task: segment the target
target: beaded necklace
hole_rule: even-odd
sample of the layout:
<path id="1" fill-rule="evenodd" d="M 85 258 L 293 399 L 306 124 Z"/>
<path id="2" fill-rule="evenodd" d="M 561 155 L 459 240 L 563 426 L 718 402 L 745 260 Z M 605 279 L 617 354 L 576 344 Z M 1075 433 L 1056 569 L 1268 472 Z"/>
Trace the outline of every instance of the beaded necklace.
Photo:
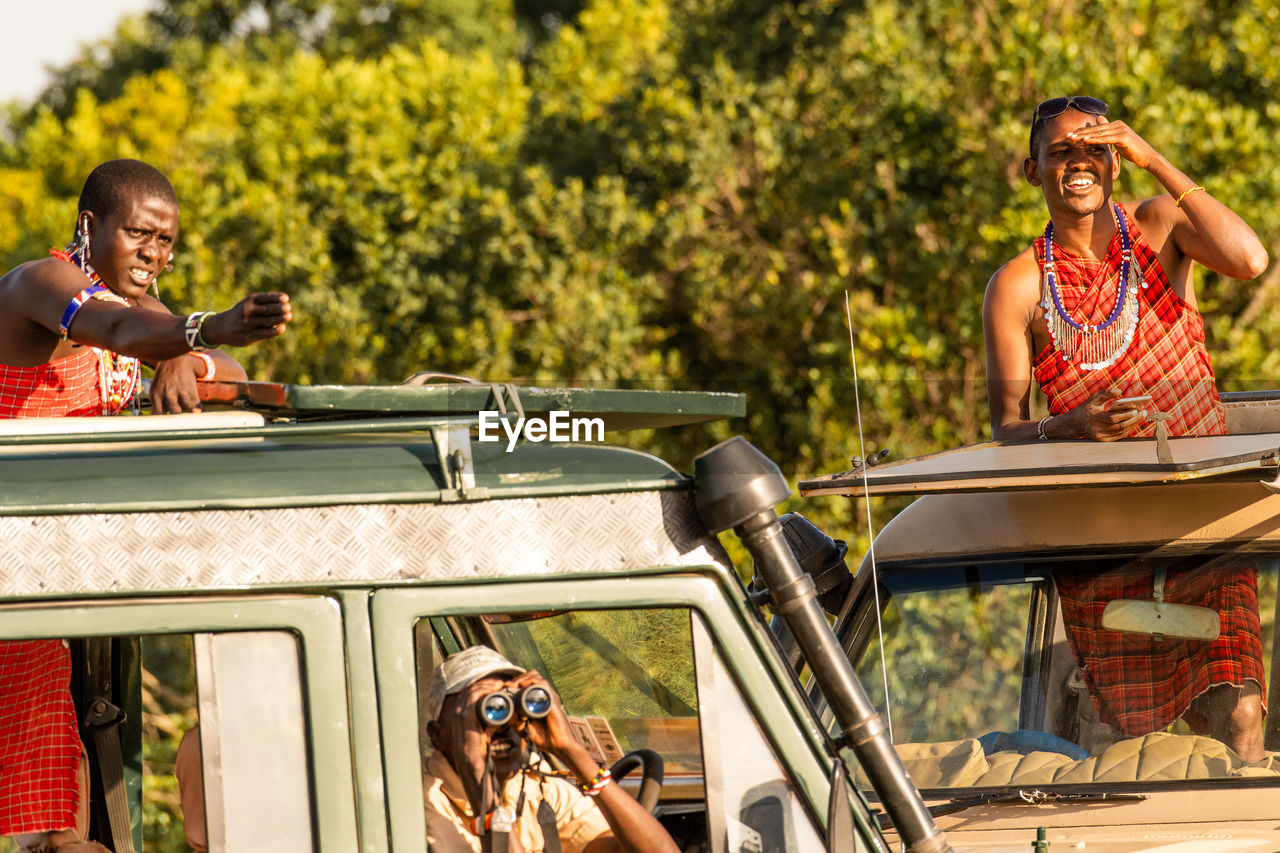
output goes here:
<path id="1" fill-rule="evenodd" d="M 136 394 L 140 381 L 140 361 L 136 358 L 116 353 L 97 347 L 89 347 L 96 352 L 99 371 L 99 387 L 104 409 L 108 414 L 118 414 L 125 410 Z M 91 265 L 84 259 L 83 246 L 73 242 L 61 250 L 51 249 L 50 254 L 79 268 L 89 279 L 92 284 L 81 293 L 87 293 L 89 298 L 132 305 L 129 301 L 110 290 Z"/>
<path id="2" fill-rule="evenodd" d="M 1044 311 L 1053 344 L 1067 363 L 1081 352 L 1081 370 L 1090 371 L 1110 367 L 1129 348 L 1139 320 L 1138 283 L 1137 266 L 1134 262 L 1130 237 L 1123 212 L 1118 205 L 1113 204 L 1113 211 L 1120 233 L 1122 245 L 1122 262 L 1115 304 L 1109 315 L 1100 325 L 1080 324 L 1070 316 L 1062 301 L 1053 254 L 1053 222 L 1049 221 L 1044 234 L 1045 249 L 1041 306 Z"/>

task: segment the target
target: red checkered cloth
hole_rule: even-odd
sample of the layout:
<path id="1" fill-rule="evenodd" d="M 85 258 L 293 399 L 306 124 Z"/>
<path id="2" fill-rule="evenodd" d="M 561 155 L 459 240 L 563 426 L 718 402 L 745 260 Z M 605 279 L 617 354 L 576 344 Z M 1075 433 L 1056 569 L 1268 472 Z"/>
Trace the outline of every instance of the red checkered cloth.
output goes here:
<path id="1" fill-rule="evenodd" d="M 1125 212 L 1134 258 L 1146 285 L 1138 290 L 1139 322 L 1129 349 L 1109 367 L 1085 372 L 1080 366 L 1084 356 L 1079 350 L 1069 363 L 1051 342 L 1033 361 L 1034 376 L 1047 396 L 1050 414 L 1061 414 L 1081 404 L 1095 392 L 1114 385 L 1123 396 L 1152 395 L 1155 410 L 1169 413 L 1168 428 L 1172 436 L 1225 434 L 1225 418 L 1205 344 L 1204 323 L 1198 312 L 1175 294 L 1155 254 L 1131 218 Z M 1063 306 L 1075 322 L 1093 324 L 1103 323 L 1116 303 L 1123 253 L 1118 227 L 1102 262 L 1071 255 L 1055 244 L 1054 258 Z M 1149 421 L 1132 434 L 1138 436 L 1152 436 L 1155 424 Z M 1038 262 L 1043 265 L 1044 237 L 1034 241 Z"/>
<path id="2" fill-rule="evenodd" d="M 1068 638 L 1100 719 L 1131 737 L 1162 730 L 1184 713 L 1194 698 L 1218 683 L 1242 686 L 1248 680 L 1264 685 L 1256 568 L 1250 560 L 1230 559 L 1210 565 L 1169 566 L 1164 586 L 1165 602 L 1204 606 L 1220 612 L 1220 636 L 1214 642 L 1153 638 L 1102 629 L 1101 620 L 1106 603 L 1117 598 L 1153 600 L 1153 571 L 1150 565 L 1137 562 L 1098 572 L 1055 572 Z"/>
<path id="3" fill-rule="evenodd" d="M 81 750 L 75 711 L 69 690 L 71 658 L 64 640 L 0 641 L 0 836 L 74 829 L 79 797 L 77 775 Z"/>
<path id="4" fill-rule="evenodd" d="M 82 347 L 72 355 L 56 361 L 29 367 L 0 366 L 0 418 L 80 416 L 94 416 L 106 413 L 100 389 L 99 353 L 91 347 Z"/>
<path id="5" fill-rule="evenodd" d="M 70 689 L 70 655 L 63 640 L 0 642 L 0 836 L 74 829 L 79 797 L 77 774 L 81 747 Z M 92 416 L 106 413 L 100 388 L 100 353 L 85 346 L 66 358 L 29 368 L 0 365 L 0 418 L 55 416 Z"/>

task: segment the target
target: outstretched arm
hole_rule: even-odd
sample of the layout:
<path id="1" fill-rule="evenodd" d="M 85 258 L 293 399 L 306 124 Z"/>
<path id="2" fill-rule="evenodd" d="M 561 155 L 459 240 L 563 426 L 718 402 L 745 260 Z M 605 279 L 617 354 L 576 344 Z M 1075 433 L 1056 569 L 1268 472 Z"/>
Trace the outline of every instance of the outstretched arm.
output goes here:
<path id="1" fill-rule="evenodd" d="M 211 350 L 201 353 L 192 352 L 156 363 L 150 393 L 152 414 L 202 411 L 197 381 L 242 381 L 247 379 L 247 373 L 235 358 L 220 350 Z M 141 307 L 168 312 L 164 304 L 148 296 L 138 302 Z"/>
<path id="2" fill-rule="evenodd" d="M 112 301 L 88 299 L 70 316 L 68 336 L 77 343 L 92 345 L 153 363 L 184 355 L 190 351 L 185 330 L 186 318 L 172 314 L 157 301 L 148 297 L 132 306 Z M 88 283 L 83 273 L 72 265 L 55 259 L 47 259 L 24 265 L 14 283 L 17 298 L 10 301 L 10 306 L 28 322 L 59 337 L 70 302 Z M 243 346 L 280 335 L 292 316 L 288 296 L 282 293 L 254 293 L 246 297 L 232 309 L 209 316 L 202 328 L 202 336 L 210 346 Z"/>
<path id="3" fill-rule="evenodd" d="M 1111 144 L 1120 156 L 1149 173 L 1164 187 L 1168 194 L 1144 204 L 1144 212 L 1157 222 L 1165 233 L 1171 233 L 1178 248 L 1183 254 L 1210 269 L 1228 277 L 1247 280 L 1260 276 L 1270 262 L 1266 250 L 1252 228 L 1235 213 L 1188 177 L 1122 121 L 1104 121 L 1075 130 L 1067 138 L 1087 144 Z"/>
<path id="4" fill-rule="evenodd" d="M 598 837 L 585 848 L 585 853 L 678 853 L 678 849 L 664 827 L 643 807 L 617 784 L 611 783 L 601 788 L 596 796 L 596 802 L 612 831 Z M 523 732 L 535 747 L 553 755 L 565 765 L 581 784 L 586 785 L 594 779 L 600 767 L 574 736 L 557 695 L 551 712 L 544 720 L 523 722 Z M 536 683 L 551 690 L 544 678 L 537 671 L 529 670 L 510 683 L 517 688 Z"/>
<path id="5" fill-rule="evenodd" d="M 167 310 L 89 300 L 80 308 L 70 326 L 69 337 L 79 343 L 85 343 L 153 362 L 184 355 L 192 349 L 187 340 L 186 327 L 187 317 L 170 314 Z M 292 316 L 288 295 L 281 293 L 254 293 L 246 297 L 232 309 L 211 315 L 200 328 L 201 339 L 210 346 L 244 346 L 281 335 Z"/>

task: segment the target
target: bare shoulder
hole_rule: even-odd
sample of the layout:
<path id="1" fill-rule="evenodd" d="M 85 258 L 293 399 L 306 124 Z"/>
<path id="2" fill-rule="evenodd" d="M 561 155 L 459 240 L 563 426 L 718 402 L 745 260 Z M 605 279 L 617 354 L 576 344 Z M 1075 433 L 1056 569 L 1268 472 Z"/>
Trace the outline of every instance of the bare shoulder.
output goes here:
<path id="1" fill-rule="evenodd" d="M 1153 245 L 1161 244 L 1172 230 L 1179 218 L 1179 212 L 1173 199 L 1167 194 L 1162 194 L 1148 199 L 1123 203 L 1122 208 L 1138 225 L 1149 242 Z"/>
<path id="2" fill-rule="evenodd" d="M 51 257 L 26 262 L 13 269 L 0 278 L 0 298 L 9 312 L 22 312 L 23 307 L 44 299 L 60 299 L 64 302 L 84 287 L 85 277 L 78 269 L 60 260 Z"/>
<path id="3" fill-rule="evenodd" d="M 1028 247 L 996 271 L 988 282 L 984 299 L 984 306 L 987 311 L 1029 313 L 1039 299 L 1040 281 L 1040 271 L 1033 247 Z"/>

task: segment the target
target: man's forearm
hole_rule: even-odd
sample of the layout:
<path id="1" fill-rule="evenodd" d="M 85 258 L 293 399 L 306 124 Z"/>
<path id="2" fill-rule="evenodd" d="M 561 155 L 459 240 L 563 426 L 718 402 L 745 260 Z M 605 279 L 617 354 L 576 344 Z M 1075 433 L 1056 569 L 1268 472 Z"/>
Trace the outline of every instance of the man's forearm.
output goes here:
<path id="1" fill-rule="evenodd" d="M 82 310 L 70 330 L 70 337 L 78 343 L 88 344 L 153 363 L 181 356 L 190 351 L 184 330 L 185 318 L 163 312 L 134 307 L 90 314 Z"/>
<path id="2" fill-rule="evenodd" d="M 1161 155 L 1157 155 L 1147 170 L 1174 200 L 1203 242 L 1204 257 L 1197 259 L 1215 271 L 1230 277 L 1245 280 L 1255 278 L 1263 272 L 1268 262 L 1266 251 L 1253 229 L 1231 209 L 1177 168 Z"/>
<path id="3" fill-rule="evenodd" d="M 610 849 L 626 851 L 626 853 L 680 853 L 662 824 L 616 783 L 608 783 L 595 794 L 596 803 L 612 830 L 614 844 L 589 845 L 586 853 L 596 853 Z M 600 767 L 580 745 L 560 758 L 582 785 L 588 785 L 594 778 Z"/>

